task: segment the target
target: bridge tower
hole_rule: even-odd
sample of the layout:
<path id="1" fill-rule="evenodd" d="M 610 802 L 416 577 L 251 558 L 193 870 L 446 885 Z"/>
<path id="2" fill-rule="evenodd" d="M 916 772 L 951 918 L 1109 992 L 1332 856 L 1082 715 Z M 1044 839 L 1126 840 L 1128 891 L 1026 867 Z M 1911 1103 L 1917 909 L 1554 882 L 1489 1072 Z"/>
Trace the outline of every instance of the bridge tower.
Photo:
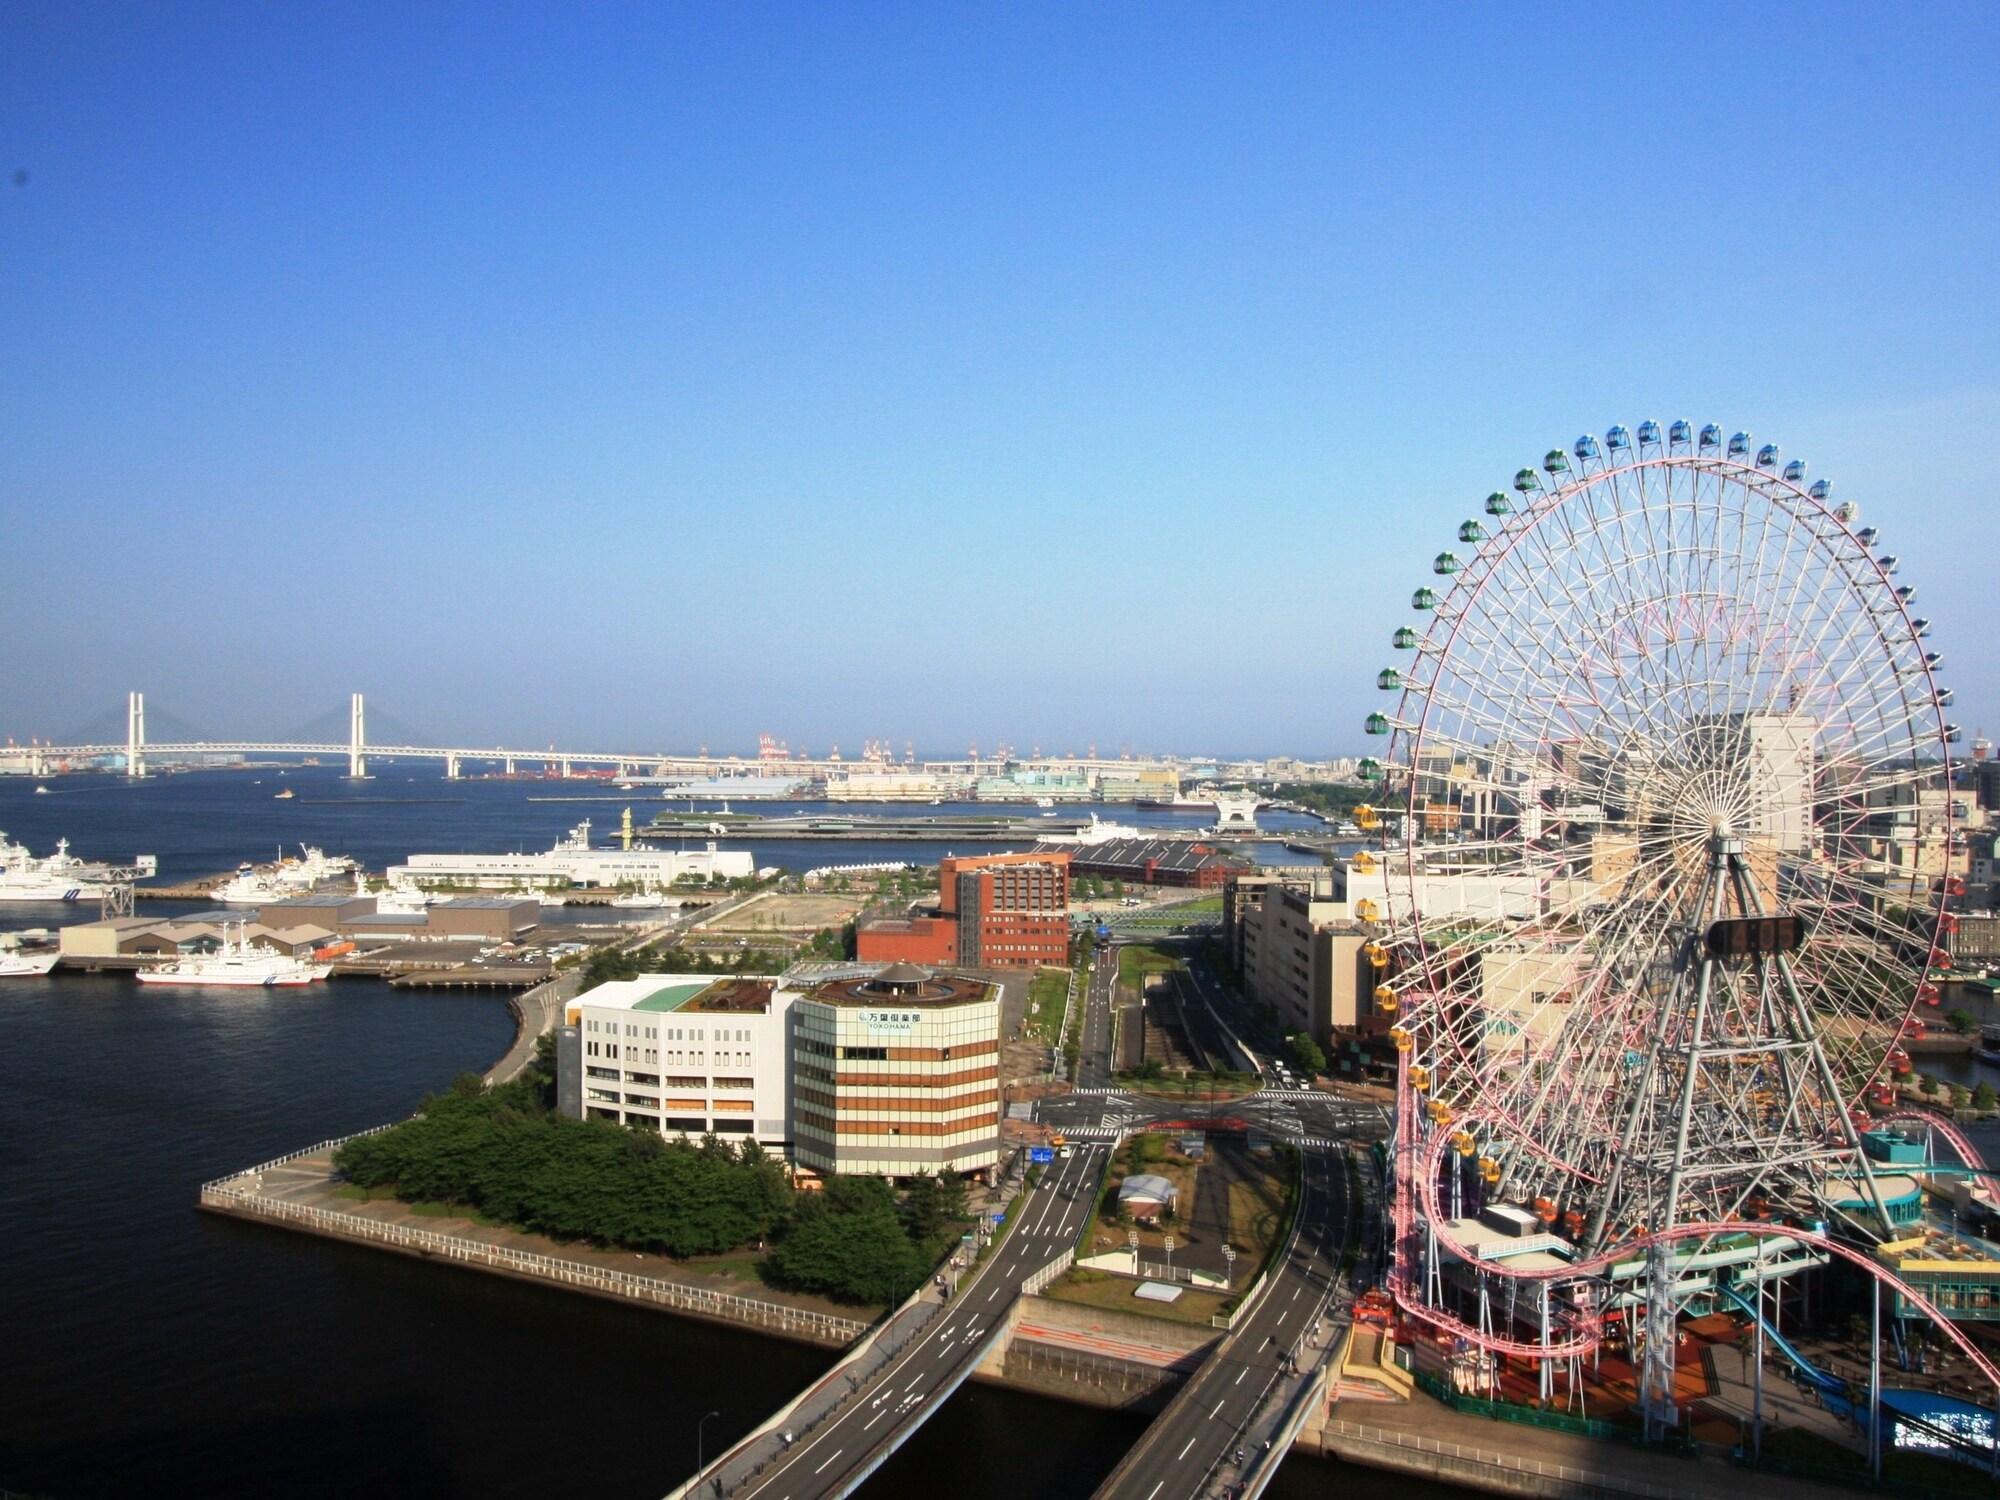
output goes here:
<path id="1" fill-rule="evenodd" d="M 357 692 L 351 695 L 349 758 L 349 777 L 364 780 L 367 776 L 365 753 L 365 701 L 364 694 Z"/>
<path id="2" fill-rule="evenodd" d="M 128 718 L 126 764 L 126 775 L 133 778 L 142 778 L 146 775 L 145 754 L 145 720 L 144 697 L 143 692 L 130 692 L 128 696 Z"/>
<path id="3" fill-rule="evenodd" d="M 446 755 L 445 768 L 445 775 L 448 780 L 460 779 L 461 773 L 460 757 L 454 752 Z"/>

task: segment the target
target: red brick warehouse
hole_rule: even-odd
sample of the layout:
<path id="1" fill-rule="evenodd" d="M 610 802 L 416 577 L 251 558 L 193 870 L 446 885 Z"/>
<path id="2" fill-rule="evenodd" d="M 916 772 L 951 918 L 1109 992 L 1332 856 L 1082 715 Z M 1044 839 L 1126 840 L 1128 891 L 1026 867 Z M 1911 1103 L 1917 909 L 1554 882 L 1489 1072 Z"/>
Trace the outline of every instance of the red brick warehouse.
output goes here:
<path id="1" fill-rule="evenodd" d="M 930 965 L 1006 968 L 1067 964 L 1069 941 L 1069 852 L 1037 852 L 944 859 L 939 866 L 939 902 L 934 912 L 906 919 L 867 923 L 857 934 L 857 957 L 865 961 L 901 961 Z"/>

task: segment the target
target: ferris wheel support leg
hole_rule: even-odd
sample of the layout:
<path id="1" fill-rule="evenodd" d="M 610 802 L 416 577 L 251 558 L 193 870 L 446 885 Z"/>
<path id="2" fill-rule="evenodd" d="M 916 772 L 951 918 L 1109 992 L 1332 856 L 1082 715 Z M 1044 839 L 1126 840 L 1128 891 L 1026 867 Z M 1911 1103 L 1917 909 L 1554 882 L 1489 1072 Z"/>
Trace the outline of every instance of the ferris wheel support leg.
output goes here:
<path id="1" fill-rule="evenodd" d="M 1689 1028 L 1682 1043 L 1685 1059 L 1675 1125 L 1675 1139 L 1660 1219 L 1663 1227 L 1670 1227 L 1679 1221 L 1680 1192 L 1687 1154 L 1696 1086 L 1700 1079 L 1702 1053 L 1716 962 L 1704 947 L 1697 976 Z M 1717 839 L 1712 850 L 1712 861 L 1701 908 L 1706 922 L 1712 923 L 1720 917 L 1726 905 L 1725 877 L 1735 841 Z M 1692 941 L 1701 942 L 1699 933 Z"/>
<path id="2" fill-rule="evenodd" d="M 1616 1150 L 1612 1156 L 1604 1192 L 1599 1195 L 1587 1222 L 1582 1249 L 1586 1257 L 1595 1255 L 1604 1247 L 1610 1206 L 1618 1201 L 1626 1161 L 1638 1138 L 1640 1125 L 1651 1100 L 1665 1046 L 1664 1030 L 1657 1030 L 1647 1049 L 1644 1068 L 1625 1120 Z M 1711 870 L 1697 899 L 1697 909 L 1705 909 L 1713 899 L 1714 874 Z M 1672 1200 L 1668 1200 L 1670 1214 Z"/>
<path id="3" fill-rule="evenodd" d="M 1881 1320 L 1882 1282 L 1873 1279 L 1871 1303 L 1871 1339 L 1869 1369 L 1869 1416 L 1868 1435 L 1870 1466 L 1878 1483 L 1882 1476 L 1883 1457 L 1881 1439 Z"/>

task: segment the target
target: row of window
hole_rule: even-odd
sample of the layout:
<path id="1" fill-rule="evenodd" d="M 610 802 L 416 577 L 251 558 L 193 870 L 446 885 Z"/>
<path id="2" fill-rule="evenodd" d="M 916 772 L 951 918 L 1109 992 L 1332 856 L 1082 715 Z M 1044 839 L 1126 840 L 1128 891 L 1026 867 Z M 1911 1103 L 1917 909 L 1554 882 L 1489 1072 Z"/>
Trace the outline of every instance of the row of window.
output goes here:
<path id="1" fill-rule="evenodd" d="M 704 1042 L 710 1039 L 705 1028 L 683 1027 L 666 1027 L 664 1039 L 661 1026 L 627 1022 L 622 1024 L 623 1037 L 689 1042 Z M 717 1044 L 748 1044 L 751 1039 L 748 1028 L 718 1028 L 713 1039 Z M 585 1029 L 587 1033 L 621 1036 L 621 1023 L 586 1018 Z"/>

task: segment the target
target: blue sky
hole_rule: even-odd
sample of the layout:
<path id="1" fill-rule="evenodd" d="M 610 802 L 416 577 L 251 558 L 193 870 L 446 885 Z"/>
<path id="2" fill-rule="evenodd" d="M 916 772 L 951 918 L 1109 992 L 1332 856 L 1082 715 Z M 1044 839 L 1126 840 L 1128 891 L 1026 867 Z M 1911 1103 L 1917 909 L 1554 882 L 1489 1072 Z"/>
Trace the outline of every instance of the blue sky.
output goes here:
<path id="1" fill-rule="evenodd" d="M 920 745 L 1354 752 L 1390 631 L 1460 517 L 1549 444 L 1640 417 L 1711 419 L 1777 440 L 1863 500 L 1935 617 L 1967 725 L 2000 726 L 1992 585 L 1993 434 L 2000 429 L 1999 11 L 1990 6 L 1649 7 L 1620 20 L 1583 7 L 10 6 L 0 18 L 0 170 L 0 306 L 1 732 L 65 733 L 132 688 L 206 730 L 277 732 L 358 690 L 438 738 L 748 749 L 763 729 L 818 750 L 880 734 Z"/>

